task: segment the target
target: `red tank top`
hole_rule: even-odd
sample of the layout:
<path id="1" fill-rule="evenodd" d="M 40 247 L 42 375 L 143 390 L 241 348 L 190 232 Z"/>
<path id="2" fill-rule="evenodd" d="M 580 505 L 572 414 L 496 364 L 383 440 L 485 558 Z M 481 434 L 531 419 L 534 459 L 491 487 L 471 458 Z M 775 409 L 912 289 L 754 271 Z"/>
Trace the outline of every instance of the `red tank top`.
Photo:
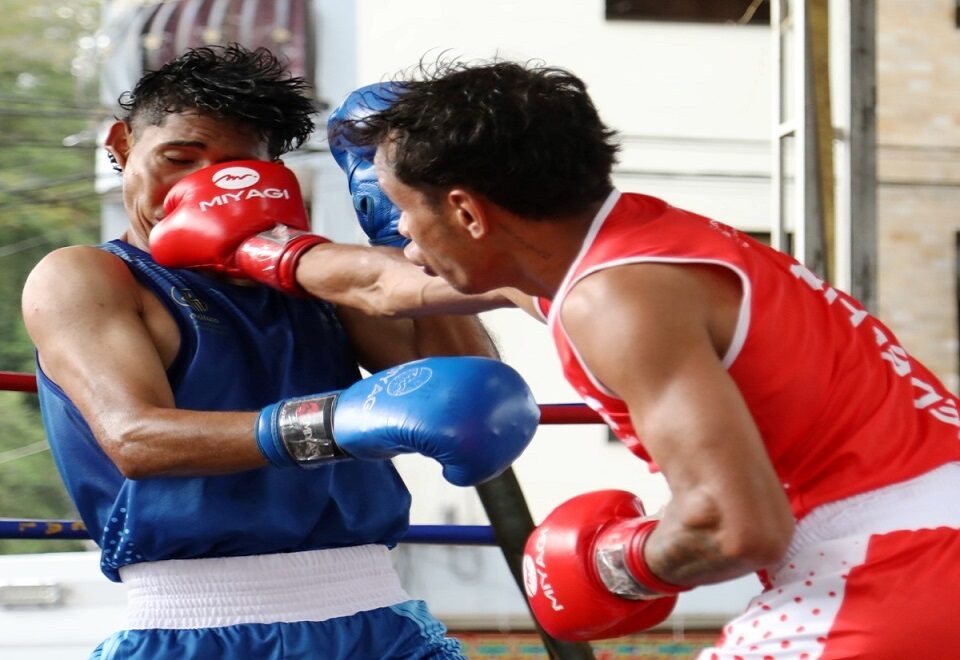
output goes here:
<path id="1" fill-rule="evenodd" d="M 601 384 L 580 359 L 562 327 L 558 312 L 568 291 L 583 277 L 602 269 L 643 262 L 715 264 L 732 269 L 740 278 L 743 294 L 737 328 L 723 363 L 744 397 L 798 519 L 817 505 L 913 477 L 946 462 L 960 460 L 960 417 L 956 400 L 930 371 L 907 354 L 890 331 L 849 296 L 829 286 L 793 258 L 757 242 L 725 224 L 673 207 L 654 197 L 614 192 L 594 221 L 581 250 L 552 301 L 536 300 L 554 337 L 565 376 L 589 406 L 600 413 L 620 439 L 640 458 L 650 458 L 637 435 L 624 402 Z"/>

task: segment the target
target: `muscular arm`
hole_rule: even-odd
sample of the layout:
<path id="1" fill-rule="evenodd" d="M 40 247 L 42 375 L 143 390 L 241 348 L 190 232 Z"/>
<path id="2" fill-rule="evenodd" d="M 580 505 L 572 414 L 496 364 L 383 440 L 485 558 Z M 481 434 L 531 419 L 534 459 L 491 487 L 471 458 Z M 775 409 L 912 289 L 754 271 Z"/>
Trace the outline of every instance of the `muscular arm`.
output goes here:
<path id="1" fill-rule="evenodd" d="M 401 250 L 395 248 L 326 243 L 312 248 L 301 257 L 296 273 L 297 283 L 310 294 L 340 306 L 352 307 L 370 315 L 390 317 L 409 317 L 439 314 L 472 314 L 497 308 L 513 306 L 524 295 L 515 290 L 497 290 L 477 295 L 468 295 L 457 292 L 441 278 L 429 276 L 405 258 Z"/>
<path id="2" fill-rule="evenodd" d="M 146 323 L 143 291 L 119 258 L 92 247 L 76 247 L 55 251 L 37 265 L 26 282 L 23 294 L 23 315 L 29 333 L 38 350 L 43 371 L 65 391 L 85 418 L 104 451 L 127 478 L 167 475 L 217 474 L 255 468 L 266 464 L 254 441 L 253 430 L 257 413 L 201 412 L 176 409 L 164 366 L 173 356 L 158 338 L 158 327 Z"/>
<path id="3" fill-rule="evenodd" d="M 662 520 L 647 542 L 645 556 L 652 571 L 667 582 L 683 585 L 707 584 L 734 578 L 778 561 L 786 549 L 793 531 L 793 519 L 784 491 L 767 455 L 759 432 L 739 391 L 721 363 L 731 338 L 741 291 L 734 275 L 718 267 L 639 264 L 600 271 L 577 285 L 564 304 L 561 318 L 575 345 L 598 379 L 626 402 L 639 437 L 662 470 L 674 496 L 662 513 Z"/>
<path id="4" fill-rule="evenodd" d="M 431 356 L 456 355 L 498 356 L 497 348 L 475 313 L 501 307 L 516 305 L 529 312 L 533 308 L 528 296 L 514 289 L 502 289 L 479 295 L 460 294 L 441 278 L 427 275 L 405 258 L 400 249 L 387 247 L 372 247 L 329 243 L 316 246 L 303 255 L 297 269 L 297 281 L 310 294 L 336 304 L 339 318 L 347 331 L 362 366 L 370 371 L 377 371 L 405 362 Z"/>

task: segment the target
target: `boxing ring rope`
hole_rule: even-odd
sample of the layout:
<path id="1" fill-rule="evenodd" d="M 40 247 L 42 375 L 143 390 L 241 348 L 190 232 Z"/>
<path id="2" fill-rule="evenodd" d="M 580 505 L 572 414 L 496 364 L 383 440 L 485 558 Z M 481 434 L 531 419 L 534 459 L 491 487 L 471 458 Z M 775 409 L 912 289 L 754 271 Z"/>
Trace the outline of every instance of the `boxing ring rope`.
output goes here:
<path id="1" fill-rule="evenodd" d="M 5 391 L 10 391 L 29 392 L 36 393 L 37 389 L 36 380 L 34 374 L 0 371 L 0 390 Z"/>
<path id="2" fill-rule="evenodd" d="M 411 525 L 400 542 L 426 544 L 477 545 L 497 545 L 492 527 L 483 525 Z M 0 517 L 0 539 L 91 539 L 83 523 L 76 520 L 9 519 Z M 542 424 L 564 425 L 569 424 L 603 424 L 599 414 L 582 404 L 539 404 Z M 34 374 L 0 371 L 0 391 L 13 391 L 34 393 L 38 390 Z"/>
<path id="3" fill-rule="evenodd" d="M 604 423 L 599 414 L 582 404 L 539 404 L 541 415 L 540 424 L 579 424 Z M 0 391 L 38 392 L 34 374 L 3 371 L 0 371 Z"/>
<path id="4" fill-rule="evenodd" d="M 0 518 L 0 539 L 51 539 L 66 540 L 71 539 L 86 540 L 91 538 L 84 524 L 78 520 L 20 519 Z M 465 545 L 496 545 L 492 527 L 483 525 L 411 525 L 406 535 L 400 541 L 404 543 Z"/>

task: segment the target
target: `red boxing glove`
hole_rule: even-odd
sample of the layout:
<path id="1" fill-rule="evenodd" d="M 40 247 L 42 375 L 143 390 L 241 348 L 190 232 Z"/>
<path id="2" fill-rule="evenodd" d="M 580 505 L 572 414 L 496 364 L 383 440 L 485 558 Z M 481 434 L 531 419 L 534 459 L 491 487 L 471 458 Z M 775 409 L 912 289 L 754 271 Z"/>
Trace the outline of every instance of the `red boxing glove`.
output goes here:
<path id="1" fill-rule="evenodd" d="M 267 161 L 233 161 L 198 170 L 180 180 L 169 191 L 164 201 L 165 217 L 152 230 L 149 238 L 151 254 L 160 265 L 173 268 L 203 268 L 233 276 L 251 278 L 288 293 L 302 293 L 295 279 L 296 264 L 303 252 L 326 239 L 309 233 L 309 224 L 298 183 L 293 173 L 281 164 Z"/>
<path id="2" fill-rule="evenodd" d="M 603 490 L 577 496 L 556 508 L 531 535 L 526 544 L 523 567 L 526 596 L 535 617 L 546 632 L 560 640 L 585 641 L 617 637 L 647 629 L 666 619 L 676 605 L 677 593 L 689 588 L 667 584 L 652 574 L 643 559 L 643 543 L 659 521 L 646 515 L 641 501 L 631 493 L 617 490 Z"/>

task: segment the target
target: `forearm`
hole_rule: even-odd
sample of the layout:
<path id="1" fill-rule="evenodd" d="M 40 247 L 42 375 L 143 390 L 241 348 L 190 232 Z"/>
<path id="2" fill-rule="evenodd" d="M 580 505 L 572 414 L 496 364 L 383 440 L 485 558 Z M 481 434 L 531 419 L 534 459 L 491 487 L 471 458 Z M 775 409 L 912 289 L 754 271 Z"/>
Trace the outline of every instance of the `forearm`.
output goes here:
<path id="1" fill-rule="evenodd" d="M 253 469 L 266 465 L 266 461 L 257 447 L 254 432 L 257 416 L 256 412 L 204 412 L 169 408 L 156 407 L 104 416 L 94 421 L 91 425 L 100 444 L 122 473 L 129 478 L 136 479 L 160 476 L 187 476 L 223 474 Z"/>
<path id="2" fill-rule="evenodd" d="M 436 314 L 468 314 L 513 305 L 510 301 L 497 292 L 479 295 L 467 295 L 457 292 L 441 278 L 429 276 L 407 260 L 400 249 L 387 247 L 373 247 L 331 243 L 314 246 L 301 257 L 296 272 L 297 283 L 309 294 L 337 305 L 354 308 L 370 315 L 392 317 L 412 317 Z"/>
<path id="3" fill-rule="evenodd" d="M 744 575 L 762 568 L 743 557 L 731 556 L 723 551 L 715 533 L 708 530 L 684 528 L 675 529 L 665 528 L 661 523 L 648 538 L 644 551 L 644 558 L 651 571 L 665 582 L 687 586 L 717 583 Z"/>

